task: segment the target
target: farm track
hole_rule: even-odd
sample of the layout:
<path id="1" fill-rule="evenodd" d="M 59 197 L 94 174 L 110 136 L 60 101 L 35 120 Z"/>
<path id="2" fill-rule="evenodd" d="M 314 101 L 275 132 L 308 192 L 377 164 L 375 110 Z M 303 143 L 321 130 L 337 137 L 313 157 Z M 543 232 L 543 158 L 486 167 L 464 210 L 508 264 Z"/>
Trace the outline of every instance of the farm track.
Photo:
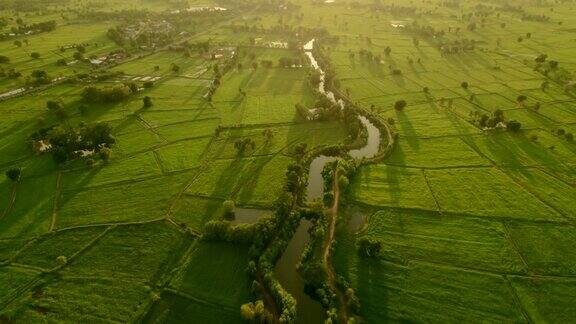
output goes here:
<path id="1" fill-rule="evenodd" d="M 555 207 L 551 205 L 544 200 L 537 194 L 527 187 L 526 185 L 515 178 L 508 173 L 507 170 L 498 164 L 493 160 L 484 154 L 475 147 L 467 142 L 465 142 L 469 147 L 473 149 L 476 153 L 483 157 L 492 163 L 494 168 L 495 168 L 505 175 L 509 179 L 516 184 L 522 188 L 525 192 L 533 197 L 541 203 L 554 211 L 559 215 L 563 217 L 568 223 L 574 224 L 574 220 L 572 219 L 562 211 Z"/>
<path id="2" fill-rule="evenodd" d="M 323 263 L 326 265 L 328 277 L 328 284 L 331 290 L 334 291 L 339 302 L 338 318 L 341 323 L 347 323 L 348 319 L 347 306 L 347 302 L 346 297 L 337 285 L 337 280 L 335 271 L 333 266 L 331 253 L 334 240 L 337 219 L 338 215 L 340 196 L 340 187 L 339 189 L 337 166 L 334 172 L 333 186 L 334 200 L 333 206 L 326 212 L 330 215 L 330 221 L 328 229 L 328 234 L 323 253 Z"/>
<path id="3" fill-rule="evenodd" d="M 435 193 L 434 192 L 431 186 L 427 175 L 424 169 L 421 169 L 422 174 L 425 181 L 425 183 L 433 199 L 438 212 L 442 215 L 443 214 L 442 210 Z"/>
<path id="4" fill-rule="evenodd" d="M 507 222 L 502 222 L 503 227 L 505 231 L 505 236 L 511 246 L 515 252 L 518 256 L 525 268 L 528 274 L 533 274 L 531 273 L 529 265 L 524 256 L 521 252 L 516 242 L 512 236 L 511 231 Z"/>
<path id="5" fill-rule="evenodd" d="M 571 222 L 563 221 L 540 219 L 536 219 L 518 218 L 495 216 L 490 216 L 491 220 L 499 221 L 520 222 L 528 224 L 533 224 L 535 225 L 542 224 L 561 225 L 572 226 Z M 354 204 L 363 207 L 373 210 L 385 208 L 392 209 L 415 211 L 430 212 L 439 212 L 433 209 L 419 208 L 410 208 L 398 207 L 382 205 L 373 205 L 365 203 L 358 201 L 354 201 Z M 486 220 L 486 216 L 485 216 L 463 212 L 451 212 L 445 210 L 443 216 L 448 217 L 456 217 L 460 218 L 463 217 L 480 220 Z"/>
<path id="6" fill-rule="evenodd" d="M 520 299 L 516 290 L 513 286 L 508 277 L 508 276 L 504 275 L 503 277 L 507 287 L 509 290 L 512 296 L 515 305 L 517 309 L 519 309 L 522 315 L 528 323 L 534 323 L 534 322 L 527 312 Z"/>
<path id="7" fill-rule="evenodd" d="M 11 187 L 9 199 L 6 208 L 0 216 L 0 220 L 7 216 L 12 209 L 15 203 L 17 192 L 17 186 L 16 182 L 13 182 Z"/>
<path id="8" fill-rule="evenodd" d="M 49 228 L 49 232 L 53 231 L 55 227 L 57 222 L 58 210 L 58 206 L 59 198 L 61 193 L 62 181 L 62 171 L 58 171 L 57 178 L 56 189 L 54 194 L 53 203 L 53 207 L 51 221 Z"/>

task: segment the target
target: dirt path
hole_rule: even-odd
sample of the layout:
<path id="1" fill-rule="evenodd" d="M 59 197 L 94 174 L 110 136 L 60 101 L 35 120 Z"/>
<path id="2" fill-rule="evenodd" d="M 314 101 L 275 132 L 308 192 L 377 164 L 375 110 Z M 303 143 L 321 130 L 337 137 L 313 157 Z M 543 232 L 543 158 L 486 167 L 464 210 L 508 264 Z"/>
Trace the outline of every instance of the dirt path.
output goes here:
<path id="1" fill-rule="evenodd" d="M 340 323 L 346 323 L 348 319 L 347 308 L 347 302 L 346 297 L 337 286 L 336 281 L 336 275 L 333 267 L 331 251 L 334 239 L 339 206 L 340 190 L 338 180 L 337 166 L 334 175 L 333 186 L 334 202 L 331 208 L 327 212 L 330 217 L 330 221 L 325 246 L 323 253 L 323 261 L 326 265 L 328 278 L 328 284 L 331 290 L 336 293 L 339 303 L 338 317 Z"/>
<path id="2" fill-rule="evenodd" d="M 10 212 L 14 205 L 16 198 L 16 193 L 17 185 L 14 181 L 11 188 L 9 200 L 5 210 L 4 211 L 0 216 L 0 220 L 2 219 Z"/>
<path id="3" fill-rule="evenodd" d="M 57 179 L 56 188 L 53 199 L 53 207 L 51 221 L 49 229 L 49 231 L 53 231 L 55 228 L 57 222 L 58 208 L 58 203 L 61 192 L 62 175 L 62 171 L 58 171 Z"/>
<path id="4" fill-rule="evenodd" d="M 259 269 L 258 272 L 257 277 L 260 285 L 262 296 L 263 294 L 265 304 L 267 309 L 272 313 L 273 319 L 273 323 L 279 323 L 280 314 L 279 314 L 276 303 L 274 298 L 266 287 L 264 281 L 264 279 Z"/>

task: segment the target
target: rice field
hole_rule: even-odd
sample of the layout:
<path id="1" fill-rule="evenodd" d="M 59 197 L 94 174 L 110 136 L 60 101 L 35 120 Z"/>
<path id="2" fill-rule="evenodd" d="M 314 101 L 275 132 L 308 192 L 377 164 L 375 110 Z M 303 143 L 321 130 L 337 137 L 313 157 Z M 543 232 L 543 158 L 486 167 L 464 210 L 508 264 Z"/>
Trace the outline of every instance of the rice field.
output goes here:
<path id="1" fill-rule="evenodd" d="M 573 88 L 576 5 L 571 2 L 527 2 L 431 1 L 418 3 L 392 0 L 328 1 L 293 0 L 284 8 L 261 1 L 148 1 L 126 0 L 48 1 L 41 10 L 6 9 L 0 0 L 0 32 L 10 33 L 17 26 L 55 20 L 55 30 L 0 40 L 0 54 L 9 58 L 0 67 L 0 322 L 62 322 L 241 323 L 240 306 L 255 299 L 246 268 L 255 251 L 249 245 L 205 241 L 200 238 L 207 222 L 222 219 L 223 202 L 232 200 L 238 208 L 272 210 L 285 189 L 286 169 L 299 157 L 295 149 L 347 144 L 353 141 L 344 124 L 336 120 L 303 121 L 295 106 L 314 107 L 319 101 L 303 51 L 291 47 L 315 37 L 325 56 L 329 84 L 352 103 L 390 126 L 396 141 L 386 158 L 361 165 L 343 194 L 331 259 L 337 276 L 345 279 L 360 300 L 359 322 L 488 322 L 549 323 L 571 322 L 576 316 L 576 256 L 573 248 L 576 237 L 576 144 L 567 135 L 576 133 L 576 98 Z M 100 122 L 110 125 L 115 142 L 106 161 L 87 158 L 57 164 L 49 153 L 34 152 L 30 135 L 58 126 L 79 127 Z M 119 102 L 88 102 L 82 97 L 85 87 L 110 87 L 133 83 L 134 92 Z M 522 125 L 519 131 L 480 126 L 477 118 L 499 114 Z M 158 23 L 145 36 L 121 43 L 111 37 L 109 30 L 137 30 L 151 21 Z M 374 258 L 360 257 L 357 243 L 364 238 L 381 243 L 381 252 Z M 544 73 L 537 61 L 543 53 L 558 66 Z M 37 71 L 44 71 L 51 81 L 31 88 Z M 114 64 L 89 62 L 121 52 Z M 155 45 L 153 38 L 164 32 L 167 28 L 168 45 Z M 18 182 L 2 175 L 15 167 L 22 171 Z M 279 60 L 299 60 L 304 64 L 280 68 Z M 46 108 L 49 100 L 63 106 L 57 113 Z M 76 44 L 84 44 L 84 59 L 77 60 Z M 472 40 L 474 46 L 451 53 L 449 48 L 461 48 Z M 361 225 L 352 229 L 353 217 L 361 217 Z M 249 149 L 239 149 L 241 142 L 250 142 Z M 20 77 L 4 75 L 13 69 Z M 430 38 L 430 30 L 442 33 Z"/>

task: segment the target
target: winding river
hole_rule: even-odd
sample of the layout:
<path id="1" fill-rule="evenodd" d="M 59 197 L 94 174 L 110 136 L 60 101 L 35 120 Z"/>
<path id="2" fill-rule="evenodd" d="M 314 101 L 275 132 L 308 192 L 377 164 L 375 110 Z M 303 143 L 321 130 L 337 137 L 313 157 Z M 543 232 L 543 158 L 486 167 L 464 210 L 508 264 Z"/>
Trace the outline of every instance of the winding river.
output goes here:
<path id="1" fill-rule="evenodd" d="M 312 226 L 308 220 L 302 220 L 294 235 L 290 241 L 286 250 L 276 265 L 275 273 L 281 284 L 297 301 L 299 323 L 324 323 L 325 312 L 320 303 L 314 300 L 304 292 L 304 281 L 300 276 L 296 268 L 303 250 L 310 239 L 308 229 Z M 323 196 L 323 186 L 322 171 L 327 163 L 340 159 L 341 158 L 321 155 L 312 160 L 309 169 L 309 179 L 307 187 L 307 200 L 311 201 Z M 358 159 L 374 157 L 379 151 L 381 139 L 380 130 L 365 117 L 358 115 L 360 122 L 366 127 L 368 136 L 366 145 L 359 149 L 355 149 L 348 152 L 351 157 Z M 314 38 L 303 47 L 312 67 L 320 73 L 320 79 L 318 91 L 343 109 L 346 103 L 342 100 L 337 100 L 333 92 L 325 90 L 325 74 L 314 57 L 312 51 L 314 47 Z"/>

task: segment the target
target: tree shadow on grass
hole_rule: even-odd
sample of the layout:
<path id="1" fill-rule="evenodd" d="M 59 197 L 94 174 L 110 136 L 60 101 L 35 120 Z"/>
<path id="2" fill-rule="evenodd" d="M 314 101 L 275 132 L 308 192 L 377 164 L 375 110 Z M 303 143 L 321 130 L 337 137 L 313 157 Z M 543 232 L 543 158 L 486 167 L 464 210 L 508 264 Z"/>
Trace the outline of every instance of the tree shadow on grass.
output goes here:
<path id="1" fill-rule="evenodd" d="M 418 136 L 414 127 L 410 119 L 404 111 L 396 111 L 396 119 L 405 135 L 406 140 L 411 147 L 416 150 L 419 150 L 419 139 L 416 137 Z M 410 109 L 410 107 L 406 107 L 405 109 Z"/>
<path id="2" fill-rule="evenodd" d="M 266 157 L 255 158 L 252 162 L 243 172 L 240 176 L 240 180 L 237 185 L 233 192 L 233 196 L 236 196 L 239 201 L 245 203 L 250 202 L 253 196 L 255 190 L 258 183 L 258 180 L 266 165 L 271 162 L 274 156 L 264 156 Z M 271 147 L 270 143 L 266 143 L 262 150 L 260 154 L 265 155 L 269 154 Z M 269 190 L 273 191 L 278 188 L 270 188 Z M 280 170 L 283 174 L 285 170 Z"/>

